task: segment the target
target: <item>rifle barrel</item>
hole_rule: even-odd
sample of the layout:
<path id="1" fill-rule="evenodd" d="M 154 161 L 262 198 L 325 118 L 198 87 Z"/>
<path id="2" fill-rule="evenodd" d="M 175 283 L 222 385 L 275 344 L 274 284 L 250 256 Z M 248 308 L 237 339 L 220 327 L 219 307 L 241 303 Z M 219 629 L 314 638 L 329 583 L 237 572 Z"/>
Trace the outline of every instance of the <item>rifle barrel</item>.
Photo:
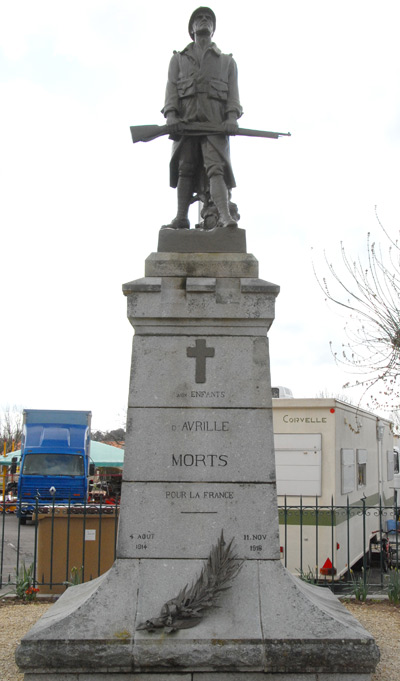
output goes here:
<path id="1" fill-rule="evenodd" d="M 131 126 L 131 131 L 132 139 L 134 143 L 141 141 L 145 142 L 150 141 L 164 135 L 171 134 L 170 126 L 166 125 L 161 126 L 155 125 L 144 125 L 140 126 Z M 174 134 L 178 136 L 189 136 L 222 135 L 227 135 L 226 131 L 221 127 L 216 126 L 211 123 L 189 123 L 183 125 L 182 131 Z M 243 136 L 278 139 L 281 136 L 291 136 L 290 132 L 286 133 L 257 130 L 242 128 L 238 128 L 231 136 Z"/>

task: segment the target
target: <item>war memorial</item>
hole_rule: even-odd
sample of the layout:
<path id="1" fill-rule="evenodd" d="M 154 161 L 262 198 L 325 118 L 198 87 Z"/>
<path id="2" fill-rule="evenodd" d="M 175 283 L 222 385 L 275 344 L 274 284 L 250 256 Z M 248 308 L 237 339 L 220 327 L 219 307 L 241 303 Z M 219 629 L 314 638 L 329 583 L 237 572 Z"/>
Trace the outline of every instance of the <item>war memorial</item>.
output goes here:
<path id="1" fill-rule="evenodd" d="M 246 251 L 246 231 L 238 226 L 239 212 L 230 195 L 235 183 L 229 155 L 229 135 L 242 134 L 237 122 L 241 114 L 235 61 L 212 42 L 217 20 L 211 8 L 198 8 L 189 19 L 190 44 L 171 59 L 164 110 L 167 127 L 147 126 L 132 129 L 132 139 L 148 139 L 167 132 L 172 136 L 171 185 L 177 188 L 177 215 L 158 231 L 158 249 L 145 260 L 145 276 L 123 285 L 129 320 L 134 329 L 123 484 L 117 558 L 112 568 L 99 579 L 68 589 L 23 639 L 15 655 L 26 681 L 315 681 L 369 681 L 380 656 L 375 642 L 329 590 L 308 585 L 285 570 L 280 561 L 268 341 L 279 286 L 258 278 L 258 260 Z M 200 224 L 191 228 L 187 211 L 195 198 L 203 205 Z"/>

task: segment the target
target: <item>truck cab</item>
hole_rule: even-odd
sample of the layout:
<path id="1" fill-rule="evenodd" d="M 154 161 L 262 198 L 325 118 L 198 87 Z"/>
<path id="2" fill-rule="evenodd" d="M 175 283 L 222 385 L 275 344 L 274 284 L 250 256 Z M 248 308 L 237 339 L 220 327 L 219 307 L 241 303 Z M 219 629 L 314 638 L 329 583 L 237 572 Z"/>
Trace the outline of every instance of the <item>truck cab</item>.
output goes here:
<path id="1" fill-rule="evenodd" d="M 23 410 L 23 432 L 21 444 L 21 460 L 18 484 L 18 513 L 21 519 L 31 516 L 36 504 L 51 503 L 70 504 L 86 502 L 88 491 L 88 480 L 90 473 L 90 433 L 91 411 L 43 410 Z"/>

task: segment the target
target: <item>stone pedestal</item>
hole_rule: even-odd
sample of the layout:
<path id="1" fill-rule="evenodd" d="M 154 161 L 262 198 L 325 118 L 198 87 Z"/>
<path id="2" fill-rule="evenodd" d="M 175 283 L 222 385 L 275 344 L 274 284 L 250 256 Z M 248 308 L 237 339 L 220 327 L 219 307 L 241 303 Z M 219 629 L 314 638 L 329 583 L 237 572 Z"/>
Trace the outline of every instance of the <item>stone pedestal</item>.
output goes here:
<path id="1" fill-rule="evenodd" d="M 126 446 L 117 560 L 109 572 L 93 582 L 69 589 L 24 638 L 17 652 L 17 661 L 29 681 L 216 681 L 368 681 L 380 655 L 374 641 L 328 590 L 310 586 L 291 576 L 280 563 L 267 332 L 274 318 L 274 305 L 279 287 L 258 278 L 258 264 L 254 257 L 243 252 L 177 253 L 168 251 L 168 243 L 164 252 L 153 254 L 146 261 L 145 277 L 123 286 L 128 302 L 128 317 L 135 329 L 133 345 Z M 243 565 L 214 607 L 203 610 L 195 626 L 170 632 L 166 626 L 150 631 L 136 628 L 148 620 L 159 619 L 163 606 L 176 598 L 185 585 L 195 582 L 222 532 L 226 542 L 233 540 L 236 565 Z"/>

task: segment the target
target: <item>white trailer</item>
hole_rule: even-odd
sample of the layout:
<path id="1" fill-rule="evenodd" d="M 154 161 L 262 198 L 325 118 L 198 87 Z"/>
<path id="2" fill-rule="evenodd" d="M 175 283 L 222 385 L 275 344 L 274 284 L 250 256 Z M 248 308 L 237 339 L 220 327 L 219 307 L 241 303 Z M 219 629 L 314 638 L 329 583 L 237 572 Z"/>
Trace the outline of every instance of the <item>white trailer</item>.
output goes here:
<path id="1" fill-rule="evenodd" d="M 370 550 L 370 542 L 380 528 L 379 503 L 386 508 L 382 521 L 382 529 L 386 530 L 386 519 L 392 517 L 393 495 L 393 481 L 396 464 L 393 447 L 393 426 L 389 421 L 336 399 L 279 399 L 273 399 L 273 416 L 280 529 L 281 556 L 284 563 L 293 574 L 313 572 L 314 576 L 338 579 Z M 363 515 L 363 504 L 369 510 Z"/>

